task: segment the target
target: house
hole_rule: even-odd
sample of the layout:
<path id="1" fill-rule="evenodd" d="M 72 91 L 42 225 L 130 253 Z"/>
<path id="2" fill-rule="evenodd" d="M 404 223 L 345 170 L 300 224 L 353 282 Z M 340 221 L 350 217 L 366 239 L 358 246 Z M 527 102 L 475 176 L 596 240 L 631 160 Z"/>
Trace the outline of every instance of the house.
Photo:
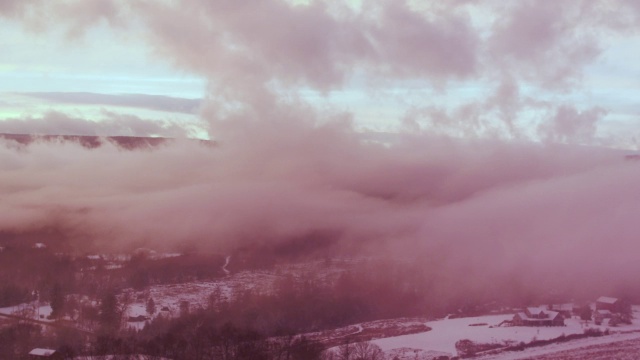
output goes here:
<path id="1" fill-rule="evenodd" d="M 593 318 L 594 322 L 598 325 L 602 324 L 605 319 L 611 319 L 613 314 L 608 310 L 597 310 L 593 312 Z"/>
<path id="2" fill-rule="evenodd" d="M 572 317 L 574 313 L 574 305 L 570 303 L 571 304 L 553 304 L 549 306 L 548 310 L 558 312 L 566 319 Z"/>
<path id="3" fill-rule="evenodd" d="M 63 359 L 63 355 L 55 350 L 43 348 L 35 348 L 28 353 L 28 359 L 39 360 L 59 360 Z"/>
<path id="4" fill-rule="evenodd" d="M 625 308 L 625 304 L 621 300 L 616 298 L 602 296 L 596 300 L 596 310 L 607 310 L 613 313 L 617 313 L 624 312 Z"/>
<path id="5" fill-rule="evenodd" d="M 559 312 L 553 311 L 535 307 L 528 307 L 523 312 L 519 312 L 514 315 L 512 322 L 514 326 L 564 326 L 564 316 Z"/>

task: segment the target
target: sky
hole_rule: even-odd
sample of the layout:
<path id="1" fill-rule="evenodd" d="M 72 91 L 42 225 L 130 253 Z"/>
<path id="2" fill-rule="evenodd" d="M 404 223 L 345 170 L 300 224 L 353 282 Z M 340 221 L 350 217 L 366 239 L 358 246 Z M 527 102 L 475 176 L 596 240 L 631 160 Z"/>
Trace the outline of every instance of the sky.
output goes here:
<path id="1" fill-rule="evenodd" d="M 640 90 L 636 75 L 640 73 L 638 24 L 638 6 L 631 0 L 576 1 L 556 4 L 545 1 L 367 1 L 329 0 L 307 1 L 270 1 L 258 5 L 242 1 L 233 6 L 223 1 L 206 2 L 93 0 L 86 1 L 68 0 L 56 2 L 4 0 L 0 3 L 1 45 L 4 50 L 0 59 L 0 119 L 23 120 L 47 118 L 51 112 L 95 122 L 121 114 L 185 128 L 185 137 L 215 138 L 210 123 L 233 116 L 220 107 L 255 107 L 259 100 L 247 98 L 248 86 L 257 97 L 258 89 L 281 104 L 293 100 L 312 107 L 322 122 L 347 116 L 359 131 L 395 133 L 409 127 L 461 137 L 501 137 L 635 149 L 639 108 L 635 102 Z M 130 98 L 147 96 L 145 105 Z M 174 106 L 155 105 L 166 102 L 173 97 Z"/>
<path id="2" fill-rule="evenodd" d="M 491 0 L 422 1 L 398 0 L 342 1 L 112 0 L 0 0 L 3 51 L 0 55 L 0 132 L 39 134 L 169 136 L 178 140 L 153 150 L 125 151 L 110 143 L 92 150 L 73 143 L 40 141 L 26 146 L 2 139 L 0 150 L 0 193 L 0 232 L 19 234 L 59 229 L 80 249 L 128 249 L 142 246 L 175 251 L 190 246 L 227 253 L 241 247 L 284 246 L 313 238 L 314 244 L 342 250 L 364 249 L 389 256 L 417 259 L 428 271 L 441 271 L 447 279 L 465 279 L 463 289 L 498 281 L 519 283 L 519 288 L 587 287 L 598 291 L 636 284 L 639 224 L 640 166 L 624 156 L 636 153 L 638 104 L 640 5 L 634 0 L 517 1 Z M 183 139 L 195 137 L 215 140 L 215 147 Z"/>

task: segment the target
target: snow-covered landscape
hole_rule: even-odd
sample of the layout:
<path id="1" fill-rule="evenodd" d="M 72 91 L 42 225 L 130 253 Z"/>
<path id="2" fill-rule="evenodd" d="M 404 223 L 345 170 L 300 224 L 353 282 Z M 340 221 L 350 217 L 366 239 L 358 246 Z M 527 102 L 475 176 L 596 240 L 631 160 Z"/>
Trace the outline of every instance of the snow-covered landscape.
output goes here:
<path id="1" fill-rule="evenodd" d="M 489 344 L 491 350 L 477 353 L 474 357 L 481 359 L 532 359 L 541 356 L 575 356 L 571 353 L 582 354 L 586 351 L 611 353 L 618 343 L 624 342 L 623 348 L 629 351 L 640 344 L 640 306 L 631 306 L 631 324 L 610 324 L 611 311 L 596 310 L 602 300 L 605 307 L 618 302 L 616 298 L 602 297 L 589 305 L 589 313 L 594 315 L 587 320 L 581 319 L 573 303 L 557 305 L 557 309 L 574 309 L 574 315 L 564 318 L 564 326 L 513 326 L 514 314 L 521 310 L 508 310 L 502 309 L 502 313 L 473 316 L 450 315 L 439 319 L 417 318 L 399 318 L 357 323 L 348 326 L 303 334 L 306 339 L 323 345 L 328 352 L 335 351 L 346 343 L 369 342 L 379 348 L 387 359 L 433 359 L 458 356 L 457 341 L 468 340 L 477 344 Z M 214 280 L 185 282 L 173 284 L 153 285 L 142 290 L 124 289 L 118 297 L 124 306 L 122 315 L 123 327 L 135 331 L 141 331 L 157 318 L 174 319 L 185 315 L 185 309 L 193 311 L 206 311 L 209 307 L 232 302 L 239 297 L 249 293 L 260 294 L 273 294 L 284 284 L 302 282 L 313 277 L 324 283 L 331 284 L 361 264 L 375 263 L 375 259 L 357 258 L 339 259 L 279 265 L 269 270 L 246 270 L 234 272 L 228 269 L 231 257 L 227 256 L 221 268 L 222 277 Z M 0 319 L 10 320 L 20 318 L 54 326 L 61 326 L 87 331 L 93 331 L 86 324 L 76 323 L 73 316 L 67 316 L 64 324 L 52 318 L 52 305 L 46 302 L 33 301 L 8 307 L 0 308 Z M 573 335 L 582 335 L 587 331 L 597 331 L 599 335 L 512 350 L 506 348 L 542 340 L 551 340 Z M 130 259 L 125 256 L 110 259 L 110 264 L 117 265 L 106 271 L 121 271 Z M 83 297 L 81 301 L 96 305 L 98 301 Z M 599 313 L 609 314 L 607 319 L 596 321 Z M 149 261 L 157 261 L 167 257 L 159 256 Z M 531 309 L 547 309 L 543 306 Z"/>
<path id="2" fill-rule="evenodd" d="M 465 359 L 579 360 L 640 359 L 640 304 L 640 221 L 640 104 L 640 4 L 637 0 L 0 0 L 0 360 L 454 360 Z"/>
<path id="3" fill-rule="evenodd" d="M 632 325 L 623 325 L 615 327 L 601 326 L 575 318 L 565 320 L 566 326 L 562 327 L 506 327 L 497 325 L 506 320 L 510 320 L 513 316 L 505 315 L 488 315 L 484 316 L 430 321 L 424 324 L 433 330 L 427 332 L 380 339 L 371 341 L 387 353 L 398 353 L 399 348 L 409 354 L 418 350 L 418 354 L 431 352 L 442 355 L 453 356 L 457 355 L 455 344 L 458 340 L 467 339 L 480 343 L 489 343 L 502 344 L 506 342 L 515 343 L 553 339 L 562 335 L 581 334 L 588 328 L 611 332 L 610 335 L 572 341 L 566 343 L 550 345 L 532 349 L 527 349 L 521 352 L 511 352 L 497 355 L 479 356 L 483 359 L 510 359 L 531 357 L 538 354 L 593 345 L 632 339 L 640 339 L 640 319 L 636 319 Z M 470 326 L 479 323 L 488 325 L 476 326 Z"/>

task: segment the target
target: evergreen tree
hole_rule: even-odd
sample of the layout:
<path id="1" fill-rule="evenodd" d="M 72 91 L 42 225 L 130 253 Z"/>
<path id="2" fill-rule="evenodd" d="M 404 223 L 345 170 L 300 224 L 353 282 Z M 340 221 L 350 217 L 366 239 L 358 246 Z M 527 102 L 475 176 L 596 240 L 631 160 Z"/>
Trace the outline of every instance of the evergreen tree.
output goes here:
<path id="1" fill-rule="evenodd" d="M 151 317 L 156 311 L 156 305 L 154 299 L 151 297 L 150 297 L 147 302 L 146 307 L 146 311 Z"/>
<path id="2" fill-rule="evenodd" d="M 61 287 L 57 282 L 52 288 L 50 305 L 52 309 L 50 316 L 50 318 L 57 318 L 61 316 L 63 312 L 65 298 Z"/>
<path id="3" fill-rule="evenodd" d="M 121 320 L 121 315 L 116 295 L 114 291 L 107 291 L 101 300 L 100 307 L 100 322 L 102 330 L 107 333 L 114 333 L 119 329 Z"/>
<path id="4" fill-rule="evenodd" d="M 579 313 L 582 320 L 586 322 L 592 319 L 592 312 L 591 308 L 587 305 L 586 305 L 582 307 Z"/>

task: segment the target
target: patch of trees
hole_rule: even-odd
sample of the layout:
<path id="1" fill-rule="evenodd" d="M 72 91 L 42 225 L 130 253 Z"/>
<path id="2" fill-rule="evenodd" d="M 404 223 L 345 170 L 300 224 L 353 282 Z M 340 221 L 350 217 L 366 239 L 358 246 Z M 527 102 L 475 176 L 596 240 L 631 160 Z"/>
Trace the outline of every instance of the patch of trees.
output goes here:
<path id="1" fill-rule="evenodd" d="M 6 284 L 0 285 L 0 307 L 6 307 L 11 306 L 30 301 L 32 299 L 32 295 L 30 290 L 24 287 L 15 284 Z"/>
<path id="2" fill-rule="evenodd" d="M 384 353 L 379 346 L 369 342 L 362 342 L 352 343 L 347 340 L 344 344 L 334 349 L 329 350 L 323 354 L 323 360 L 384 360 L 385 358 Z"/>
<path id="3" fill-rule="evenodd" d="M 42 343 L 44 338 L 41 326 L 25 323 L 19 323 L 7 326 L 0 327 L 0 359 L 18 359 L 22 358 L 33 348 Z"/>
<path id="4" fill-rule="evenodd" d="M 463 339 L 455 342 L 455 347 L 457 352 L 460 357 L 472 357 L 479 353 L 496 349 L 501 348 L 507 347 L 507 345 L 503 343 L 483 343 L 475 342 L 467 339 Z"/>
<path id="5" fill-rule="evenodd" d="M 186 254 L 181 256 L 171 257 L 160 259 L 154 259 L 147 257 L 144 253 L 140 253 L 133 256 L 129 262 L 121 269 L 117 270 L 125 280 L 124 287 L 132 287 L 136 289 L 142 289 L 151 285 L 171 283 L 180 283 L 192 281 L 218 278 L 224 275 L 222 268 L 225 259 L 220 255 L 206 254 Z"/>
<path id="6" fill-rule="evenodd" d="M 268 337 L 252 328 L 235 325 L 227 322 L 222 324 L 212 312 L 199 311 L 173 319 L 160 317 L 156 318 L 140 332 L 129 331 L 119 335 L 100 335 L 85 353 L 93 355 L 107 355 L 116 353 L 121 355 L 138 354 L 176 359 L 275 360 L 382 360 L 385 356 L 379 347 L 369 342 L 347 342 L 333 350 L 327 352 L 321 344 L 309 340 L 303 336 L 294 336 Z"/>
<path id="7" fill-rule="evenodd" d="M 10 306 L 32 300 L 34 291 L 40 294 L 43 300 L 48 301 L 54 284 L 65 284 L 66 288 L 70 290 L 75 288 L 75 276 L 77 269 L 70 257 L 57 255 L 46 249 L 34 249 L 22 247 L 7 247 L 0 254 L 0 291 L 0 307 Z"/>
<path id="8" fill-rule="evenodd" d="M 268 338 L 254 329 L 241 327 L 228 323 L 220 323 L 212 313 L 199 311 L 172 319 L 160 317 L 156 318 L 140 332 L 131 331 L 118 334 L 102 334 L 92 343 L 87 353 L 92 355 L 129 354 L 143 354 L 174 359 L 193 359 L 264 360 L 306 359 L 310 360 L 321 359 L 322 347 L 301 337 Z"/>
<path id="9" fill-rule="evenodd" d="M 339 327 L 359 322 L 388 318 L 423 315 L 428 297 L 422 297 L 420 292 L 411 287 L 407 287 L 402 281 L 389 282 L 359 273 L 346 273 L 333 283 L 327 283 L 315 278 L 295 278 L 291 276 L 284 276 L 275 282 L 273 291 L 262 293 L 248 290 L 238 294 L 229 302 L 212 293 L 209 308 L 216 312 L 218 318 L 242 326 L 252 327 L 270 336 L 278 336 L 317 331 Z"/>
<path id="10" fill-rule="evenodd" d="M 231 265 L 231 269 L 243 268 L 246 269 L 261 269 L 270 268 L 277 264 L 289 262 L 301 262 L 318 259 L 324 257 L 332 257 L 336 255 L 338 251 L 336 246 L 339 242 L 342 232 L 335 230 L 325 229 L 327 230 L 312 230 L 305 234 L 284 239 L 279 239 L 263 240 L 259 242 L 252 242 L 244 246 L 237 249 L 232 255 L 234 261 Z"/>

